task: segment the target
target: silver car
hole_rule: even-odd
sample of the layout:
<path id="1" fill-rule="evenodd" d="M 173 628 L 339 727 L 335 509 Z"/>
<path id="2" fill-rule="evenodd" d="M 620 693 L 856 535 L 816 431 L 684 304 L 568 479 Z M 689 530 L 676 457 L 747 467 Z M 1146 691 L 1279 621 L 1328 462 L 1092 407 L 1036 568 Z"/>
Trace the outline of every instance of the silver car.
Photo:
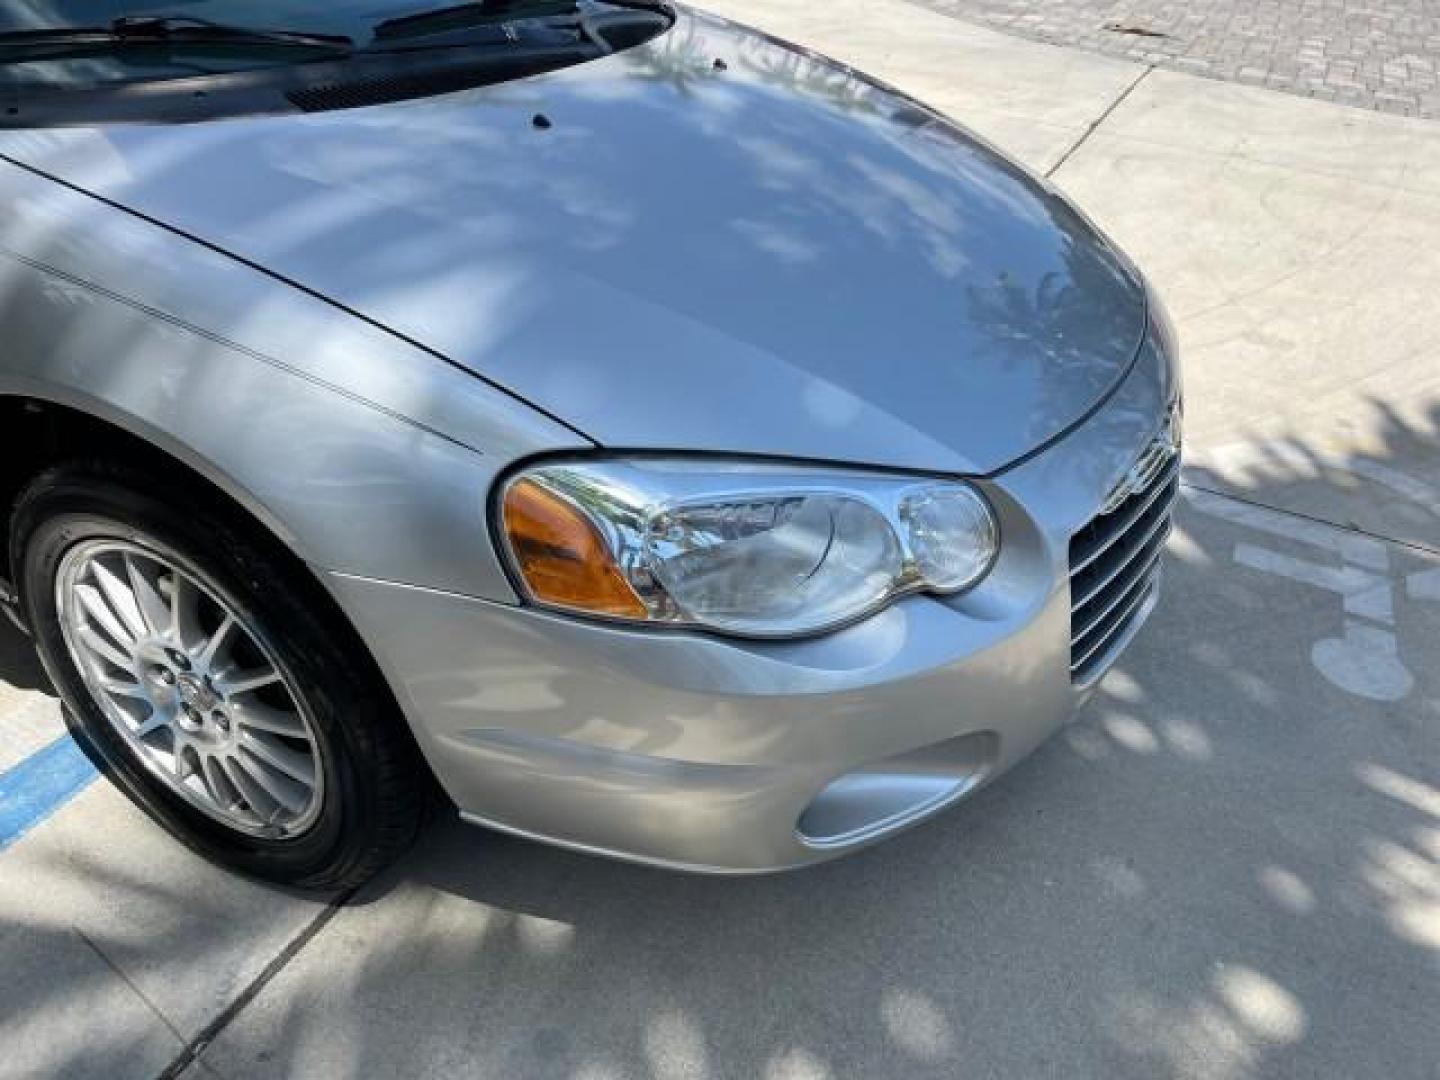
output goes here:
<path id="1" fill-rule="evenodd" d="M 1152 611 L 1177 482 L 1180 396 L 1174 340 L 1162 309 L 1131 264 L 1058 193 L 934 111 L 850 69 L 682 5 L 638 0 L 496 0 L 437 7 L 418 0 L 197 0 L 168 9 L 98 0 L 35 0 L 0 12 L 0 327 L 4 602 L 31 632 L 81 745 L 124 792 L 188 845 L 243 872 L 305 888 L 353 886 L 409 843 L 429 808 L 454 805 L 465 820 L 577 849 L 688 870 L 745 873 L 801 866 L 858 849 L 935 814 L 999 775 L 1063 725 Z"/>

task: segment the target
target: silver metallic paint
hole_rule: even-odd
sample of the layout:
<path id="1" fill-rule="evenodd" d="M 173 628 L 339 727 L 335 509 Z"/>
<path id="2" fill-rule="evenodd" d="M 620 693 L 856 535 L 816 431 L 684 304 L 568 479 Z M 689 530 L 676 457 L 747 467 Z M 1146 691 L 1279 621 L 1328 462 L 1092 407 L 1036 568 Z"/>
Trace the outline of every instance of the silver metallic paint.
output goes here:
<path id="1" fill-rule="evenodd" d="M 171 452 L 221 485 L 313 565 L 513 601 L 514 594 L 487 541 L 485 503 L 490 482 L 515 458 L 546 450 L 589 445 L 572 432 L 437 358 L 235 260 L 16 167 L 0 163 L 0 203 L 8 208 L 0 232 L 0 320 L 8 345 L 0 356 L 0 394 L 27 394 L 94 413 Z"/>
<path id="2" fill-rule="evenodd" d="M 958 735 L 994 739 L 966 787 L 998 775 L 1061 724 L 1080 698 L 1069 682 L 1065 544 L 1127 470 L 1179 390 L 1160 312 L 1142 346 L 1145 303 L 1134 271 L 1056 195 L 977 141 L 855 74 L 718 21 L 688 13 L 668 36 L 634 52 L 506 87 L 354 112 L 164 128 L 7 132 L 0 136 L 0 326 L 0 391 L 59 402 L 105 418 L 189 463 L 234 496 L 317 570 L 376 655 L 436 772 L 468 818 L 582 848 L 697 869 L 744 871 L 799 865 L 845 850 L 806 844 L 795 823 L 835 778 L 889 759 L 953 768 Z M 844 631 L 800 642 L 748 642 L 602 626 L 521 608 L 490 543 L 485 500 L 509 467 L 535 455 L 590 450 L 606 447 L 703 450 L 905 468 L 929 475 L 983 474 L 1007 541 L 993 576 L 961 598 L 912 597 Z M 543 105 L 556 127 L 536 133 L 528 117 Z"/>
<path id="3" fill-rule="evenodd" d="M 1144 291 L 1126 262 L 1055 192 L 947 120 L 851 72 L 710 17 L 686 12 L 667 34 L 632 50 L 511 84 L 380 107 L 183 126 L 134 126 L 0 135 L 0 153 L 175 226 L 360 311 L 541 406 L 607 446 L 744 452 L 961 473 L 992 472 L 1075 422 L 1125 375 L 1143 331 Z M 544 132 L 530 124 L 538 110 L 554 123 Z"/>
<path id="4" fill-rule="evenodd" d="M 687 869 L 743 873 L 803 865 L 873 842 L 896 830 L 879 831 L 842 848 L 805 844 L 795 826 L 813 798 L 836 778 L 898 754 L 922 754 L 964 734 L 993 733 L 999 748 L 979 779 L 987 782 L 1022 758 L 1067 719 L 1085 697 L 1069 681 L 1068 545 L 1155 432 L 1180 387 L 1158 327 L 1128 380 L 1086 425 L 1043 453 L 981 485 L 999 514 L 1005 542 L 996 570 L 974 591 L 951 599 L 917 595 L 836 634 L 790 643 L 736 641 L 692 633 L 637 631 L 353 577 L 334 577 L 332 587 L 355 616 L 415 725 L 436 773 L 470 819 L 576 848 Z M 908 826 L 941 808 L 937 805 L 896 825 Z"/>

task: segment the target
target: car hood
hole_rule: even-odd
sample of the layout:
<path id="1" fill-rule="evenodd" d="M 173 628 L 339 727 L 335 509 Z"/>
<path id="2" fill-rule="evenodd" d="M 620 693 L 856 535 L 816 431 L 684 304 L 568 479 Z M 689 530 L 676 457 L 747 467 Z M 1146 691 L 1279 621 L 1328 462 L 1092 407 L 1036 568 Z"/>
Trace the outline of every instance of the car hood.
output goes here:
<path id="1" fill-rule="evenodd" d="M 673 29 L 648 44 L 563 71 L 488 88 L 352 110 L 179 125 L 15 132 L 0 138 L 1 153 L 261 266 L 406 336 L 554 415 L 603 446 L 749 453 L 967 473 L 991 473 L 1063 432 L 1095 407 L 1128 371 L 1145 327 L 1145 289 L 1119 254 L 1056 193 L 965 131 L 855 72 L 721 20 L 684 11 Z"/>

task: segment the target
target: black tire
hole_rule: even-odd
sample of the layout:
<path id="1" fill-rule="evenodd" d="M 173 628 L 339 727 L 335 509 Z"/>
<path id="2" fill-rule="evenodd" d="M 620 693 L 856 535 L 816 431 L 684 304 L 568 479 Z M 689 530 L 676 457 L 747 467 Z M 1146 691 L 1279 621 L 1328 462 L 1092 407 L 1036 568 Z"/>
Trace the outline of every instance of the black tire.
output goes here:
<path id="1" fill-rule="evenodd" d="M 316 581 L 268 535 L 202 486 L 180 475 L 159 477 L 131 466 L 79 460 L 46 470 L 23 489 L 12 516 L 11 545 L 21 600 L 43 664 L 64 700 L 70 732 L 100 770 L 154 820 L 204 857 L 249 875 L 300 889 L 329 891 L 354 888 L 375 874 L 411 843 L 422 820 L 430 776 L 379 674 L 354 631 L 342 621 Z M 279 841 L 245 834 L 201 812 L 152 774 L 114 728 L 92 696 L 66 645 L 56 601 L 56 575 L 65 554 L 76 543 L 94 539 L 117 540 L 181 556 L 202 571 L 233 611 L 262 632 L 291 685 L 302 696 L 316 734 L 325 783 L 320 815 L 302 834 Z"/>

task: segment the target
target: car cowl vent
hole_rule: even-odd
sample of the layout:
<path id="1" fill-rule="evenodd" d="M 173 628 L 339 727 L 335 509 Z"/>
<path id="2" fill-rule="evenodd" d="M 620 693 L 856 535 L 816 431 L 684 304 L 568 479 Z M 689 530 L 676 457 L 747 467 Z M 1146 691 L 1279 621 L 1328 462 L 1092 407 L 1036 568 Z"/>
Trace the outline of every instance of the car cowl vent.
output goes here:
<path id="1" fill-rule="evenodd" d="M 305 112 L 320 112 L 384 104 L 477 88 L 526 76 L 540 74 L 576 62 L 574 51 L 517 47 L 503 57 L 490 56 L 481 61 L 430 67 L 422 71 L 385 71 L 344 80 L 308 84 L 287 90 L 285 96 L 295 107 Z"/>
<path id="2" fill-rule="evenodd" d="M 313 85 L 287 91 L 286 98 L 303 112 L 319 112 L 369 106 L 455 92 L 485 85 L 496 81 L 496 73 L 491 65 L 484 68 L 456 69 L 407 75 L 385 75 L 350 81 Z"/>

